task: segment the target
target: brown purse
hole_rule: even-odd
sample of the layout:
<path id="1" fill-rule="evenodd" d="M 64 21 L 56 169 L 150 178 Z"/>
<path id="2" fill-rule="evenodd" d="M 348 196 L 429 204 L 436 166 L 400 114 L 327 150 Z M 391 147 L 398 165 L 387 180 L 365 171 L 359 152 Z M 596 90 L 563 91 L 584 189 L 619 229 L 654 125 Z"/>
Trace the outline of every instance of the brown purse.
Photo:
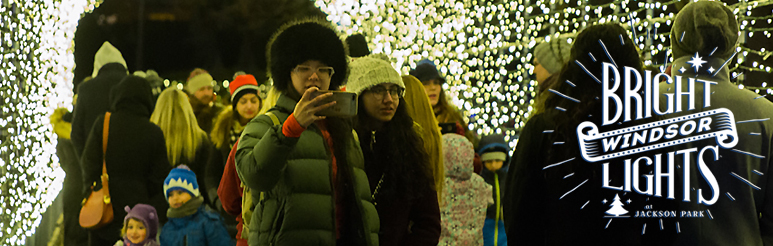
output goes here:
<path id="1" fill-rule="evenodd" d="M 88 229 L 96 229 L 104 226 L 113 221 L 114 217 L 112 205 L 108 187 L 108 175 L 106 169 L 106 164 L 105 159 L 109 128 L 109 123 L 111 112 L 106 112 L 103 128 L 102 150 L 103 154 L 103 162 L 101 180 L 102 188 L 98 190 L 94 190 L 97 184 L 94 182 L 91 188 L 91 193 L 88 198 L 83 200 L 82 208 L 79 215 L 79 223 L 81 227 Z"/>

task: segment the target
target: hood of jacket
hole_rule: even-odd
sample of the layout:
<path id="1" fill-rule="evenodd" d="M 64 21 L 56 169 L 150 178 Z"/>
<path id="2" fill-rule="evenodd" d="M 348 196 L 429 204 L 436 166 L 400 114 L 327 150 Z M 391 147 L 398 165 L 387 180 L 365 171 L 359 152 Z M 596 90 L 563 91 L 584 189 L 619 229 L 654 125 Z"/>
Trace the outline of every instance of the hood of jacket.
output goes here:
<path id="1" fill-rule="evenodd" d="M 143 78 L 135 76 L 127 76 L 111 90 L 110 100 L 111 104 L 111 112 L 127 112 L 149 118 L 153 110 L 152 92 L 149 83 Z"/>
<path id="2" fill-rule="evenodd" d="M 106 41 L 100 48 L 96 53 L 94 59 L 94 63 L 92 75 L 92 78 L 97 77 L 99 71 L 104 65 L 112 63 L 118 63 L 122 64 L 124 68 L 128 68 L 124 59 L 120 51 L 116 48 L 110 43 Z"/>
<path id="3" fill-rule="evenodd" d="M 445 173 L 446 177 L 458 180 L 469 180 L 474 171 L 474 167 L 473 163 L 475 154 L 472 143 L 463 136 L 458 134 L 449 133 L 442 135 Z"/>

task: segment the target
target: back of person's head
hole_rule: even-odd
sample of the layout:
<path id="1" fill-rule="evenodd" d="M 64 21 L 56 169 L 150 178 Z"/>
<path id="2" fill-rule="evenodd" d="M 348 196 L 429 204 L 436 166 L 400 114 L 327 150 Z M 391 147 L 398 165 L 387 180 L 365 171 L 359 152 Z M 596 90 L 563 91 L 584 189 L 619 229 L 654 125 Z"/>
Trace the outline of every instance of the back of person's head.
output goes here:
<path id="1" fill-rule="evenodd" d="M 105 65 L 111 63 L 120 63 L 124 68 L 128 68 L 127 67 L 126 63 L 120 51 L 109 42 L 105 41 L 100 48 L 96 53 L 94 59 L 94 63 L 92 75 L 91 77 L 97 77 L 99 70 Z"/>
<path id="2" fill-rule="evenodd" d="M 671 48 L 674 58 L 686 56 L 692 56 L 696 53 L 705 59 L 713 52 L 712 57 L 718 57 L 723 59 L 727 59 L 735 52 L 739 38 L 739 27 L 734 13 L 724 3 L 717 1 L 700 1 L 688 3 L 676 16 L 670 32 Z"/>
<path id="3" fill-rule="evenodd" d="M 124 245 L 130 245 L 126 242 L 130 240 L 127 234 L 127 230 L 128 224 L 130 220 L 134 220 L 142 222 L 146 230 L 145 238 L 140 243 L 136 243 L 130 244 L 133 245 L 146 245 L 147 242 L 151 241 L 155 241 L 158 231 L 159 223 L 158 214 L 156 210 L 153 206 L 146 204 L 136 204 L 132 209 L 127 205 L 124 209 L 127 213 L 124 219 L 123 226 L 121 233 L 124 241 Z M 155 245 L 153 244 L 147 244 L 150 245 Z"/>
<path id="4" fill-rule="evenodd" d="M 630 67 L 638 71 L 642 71 L 642 63 L 635 45 L 624 28 L 616 23 L 601 24 L 591 25 L 579 33 L 573 44 L 570 60 L 562 69 L 552 89 L 563 94 L 578 100 L 579 102 L 572 101 L 553 93 L 548 93 L 545 103 L 545 112 L 552 112 L 557 111 L 556 107 L 564 108 L 565 112 L 556 113 L 554 119 L 558 126 L 561 133 L 573 135 L 577 124 L 584 121 L 591 121 L 601 125 L 602 100 L 595 99 L 602 97 L 602 63 L 612 63 L 622 73 L 624 67 Z M 594 54 L 595 60 L 587 54 Z M 619 92 L 625 87 L 620 85 Z M 570 81 L 573 85 L 566 82 Z"/>
<path id="5" fill-rule="evenodd" d="M 468 180 L 472 176 L 474 167 L 473 164 L 475 154 L 472 143 L 468 139 L 461 135 L 452 133 L 447 133 L 442 136 L 443 142 L 443 147 L 445 171 L 446 178 L 447 177 L 458 180 Z"/>
<path id="6" fill-rule="evenodd" d="M 164 134 L 169 162 L 173 165 L 179 163 L 183 160 L 189 161 L 193 161 L 197 150 L 206 137 L 205 132 L 199 127 L 194 113 L 186 94 L 174 87 L 169 87 L 160 94 L 155 109 L 152 114 L 150 120 L 161 128 Z"/>
<path id="7" fill-rule="evenodd" d="M 548 41 L 542 42 L 534 48 L 534 56 L 538 63 L 546 69 L 548 73 L 553 74 L 557 73 L 569 59 L 570 55 L 570 51 L 572 44 L 569 42 L 573 35 L 562 35 L 558 37 L 554 37 Z"/>
<path id="8" fill-rule="evenodd" d="M 350 57 L 356 58 L 366 56 L 372 54 L 368 47 L 368 44 L 365 37 L 361 34 L 357 33 L 350 36 L 346 38 L 346 42 Z"/>
<path id="9" fill-rule="evenodd" d="M 337 90 L 343 83 L 348 76 L 347 55 L 343 41 L 339 38 L 333 26 L 324 19 L 308 19 L 289 22 L 281 27 L 270 39 L 267 52 L 268 69 L 275 88 L 281 92 L 290 92 L 299 98 L 303 92 L 296 92 L 292 85 L 291 72 L 296 66 L 310 60 L 318 61 L 334 68 L 334 73 L 330 80 L 329 90 Z"/>
<path id="10" fill-rule="evenodd" d="M 146 80 L 140 77 L 129 75 L 111 89 L 110 96 L 111 108 L 111 112 L 130 112 L 145 117 L 149 117 L 154 109 L 150 85 Z"/>

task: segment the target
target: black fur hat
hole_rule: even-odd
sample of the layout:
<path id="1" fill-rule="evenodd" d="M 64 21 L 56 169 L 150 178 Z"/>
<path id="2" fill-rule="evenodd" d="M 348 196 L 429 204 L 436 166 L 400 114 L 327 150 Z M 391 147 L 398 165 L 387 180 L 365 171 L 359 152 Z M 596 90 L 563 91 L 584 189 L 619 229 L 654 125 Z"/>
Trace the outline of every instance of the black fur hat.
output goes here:
<path id="1" fill-rule="evenodd" d="M 348 75 L 347 50 L 344 44 L 331 24 L 323 19 L 306 19 L 285 24 L 274 34 L 269 43 L 267 52 L 268 70 L 273 81 L 273 85 L 279 92 L 285 92 L 290 88 L 292 83 L 290 73 L 296 66 L 309 60 L 316 60 L 334 68 L 334 74 L 330 82 L 330 89 L 334 90 L 343 84 Z"/>

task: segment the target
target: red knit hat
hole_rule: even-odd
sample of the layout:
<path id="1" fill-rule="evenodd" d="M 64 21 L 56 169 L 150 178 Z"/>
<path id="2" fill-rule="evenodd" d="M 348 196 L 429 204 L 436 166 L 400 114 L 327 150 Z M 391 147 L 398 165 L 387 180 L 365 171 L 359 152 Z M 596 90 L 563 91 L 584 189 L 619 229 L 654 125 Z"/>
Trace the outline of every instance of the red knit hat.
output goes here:
<path id="1" fill-rule="evenodd" d="M 233 99 L 243 90 L 247 89 L 251 89 L 256 92 L 253 93 L 258 94 L 258 89 L 259 89 L 257 81 L 253 75 L 246 74 L 244 75 L 240 75 L 235 78 L 229 85 L 229 89 L 231 96 L 232 101 L 238 101 Z"/>

